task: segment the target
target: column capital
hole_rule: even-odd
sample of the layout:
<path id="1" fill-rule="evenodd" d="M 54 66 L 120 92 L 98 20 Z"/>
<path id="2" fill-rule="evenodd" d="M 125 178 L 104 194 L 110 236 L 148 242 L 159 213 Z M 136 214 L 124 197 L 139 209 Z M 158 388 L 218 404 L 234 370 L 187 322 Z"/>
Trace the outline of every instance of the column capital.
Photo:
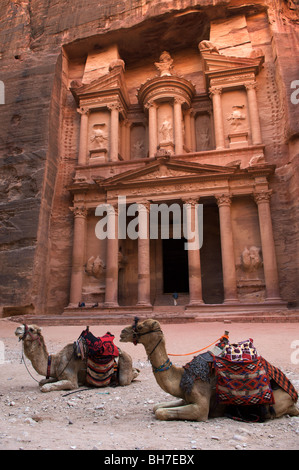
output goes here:
<path id="1" fill-rule="evenodd" d="M 211 86 L 209 89 L 210 96 L 217 95 L 221 95 L 223 90 L 223 88 L 218 86 Z"/>
<path id="2" fill-rule="evenodd" d="M 215 197 L 217 201 L 218 207 L 225 206 L 230 206 L 231 204 L 231 195 L 229 194 L 217 194 L 219 195 L 215 195 Z"/>
<path id="3" fill-rule="evenodd" d="M 112 103 L 107 104 L 107 108 L 111 111 L 115 110 L 119 112 L 122 112 L 124 110 L 120 103 L 117 101 Z"/>
<path id="4" fill-rule="evenodd" d="M 189 205 L 194 206 L 199 203 L 200 198 L 199 196 L 197 197 L 191 197 L 181 198 L 182 202 L 185 204 L 191 204 Z"/>
<path id="5" fill-rule="evenodd" d="M 77 108 L 77 112 L 82 116 L 82 115 L 86 115 L 88 116 L 90 112 L 90 109 L 85 107 L 79 107 L 81 108 Z"/>
<path id="6" fill-rule="evenodd" d="M 88 211 L 86 207 L 87 206 L 81 205 L 82 206 L 77 205 L 69 208 L 73 214 L 75 218 L 77 217 L 86 218 L 87 216 Z"/>
<path id="7" fill-rule="evenodd" d="M 156 108 L 158 107 L 157 103 L 153 100 L 150 100 L 144 104 L 144 107 L 145 109 Z"/>
<path id="8" fill-rule="evenodd" d="M 263 190 L 265 191 L 255 192 L 254 195 L 254 199 L 257 205 L 258 204 L 266 202 L 269 203 L 272 194 L 272 190 Z"/>
<path id="9" fill-rule="evenodd" d="M 258 88 L 257 87 L 257 82 L 255 81 L 252 81 L 248 82 L 244 84 L 246 89 L 246 90 L 250 90 Z"/>
<path id="10" fill-rule="evenodd" d="M 182 106 L 186 101 L 184 98 L 180 97 L 174 97 L 174 103 L 177 104 L 178 104 Z"/>

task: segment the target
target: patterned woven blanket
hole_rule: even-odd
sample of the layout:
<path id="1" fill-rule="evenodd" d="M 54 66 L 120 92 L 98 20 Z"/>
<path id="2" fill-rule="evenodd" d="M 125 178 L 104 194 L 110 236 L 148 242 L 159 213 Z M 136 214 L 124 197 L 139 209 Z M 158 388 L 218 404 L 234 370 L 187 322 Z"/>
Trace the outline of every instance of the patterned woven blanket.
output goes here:
<path id="1" fill-rule="evenodd" d="M 272 365 L 264 359 L 263 358 L 264 361 L 268 376 L 276 382 L 276 384 L 291 396 L 292 400 L 296 403 L 298 399 L 298 394 L 296 390 L 292 384 L 289 380 L 281 370 Z"/>
<path id="2" fill-rule="evenodd" d="M 273 395 L 270 384 L 270 380 L 264 360 L 260 356 L 257 360 L 242 362 L 233 362 L 223 358 L 216 357 L 214 362 L 216 377 L 216 393 L 218 402 L 222 404 L 232 405 L 249 405 L 274 404 Z"/>
<path id="3" fill-rule="evenodd" d="M 108 332 L 102 337 L 96 337 L 87 329 L 81 333 L 80 337 L 84 338 L 85 341 L 88 348 L 88 356 L 95 358 L 105 356 L 112 356 L 116 357 L 120 355 L 118 349 L 114 344 L 114 335 Z"/>
<path id="4" fill-rule="evenodd" d="M 86 380 L 87 384 L 97 387 L 102 387 L 110 385 L 113 381 L 116 385 L 117 381 L 117 368 L 118 370 L 116 359 L 119 355 L 118 349 L 114 344 L 114 336 L 108 332 L 102 337 L 96 337 L 86 328 L 81 334 L 76 344 L 77 351 L 86 351 L 87 363 L 87 371 Z M 86 358 L 81 353 L 82 359 Z M 82 349 L 82 341 L 85 347 Z"/>

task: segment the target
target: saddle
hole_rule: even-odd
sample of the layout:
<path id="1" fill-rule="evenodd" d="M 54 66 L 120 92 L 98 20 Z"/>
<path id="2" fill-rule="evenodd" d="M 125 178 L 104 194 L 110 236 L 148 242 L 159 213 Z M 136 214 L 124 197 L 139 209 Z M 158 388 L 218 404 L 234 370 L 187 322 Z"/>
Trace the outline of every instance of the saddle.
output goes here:
<path id="1" fill-rule="evenodd" d="M 226 405 L 230 412 L 228 416 L 239 420 L 241 416 L 246 416 L 245 421 L 248 421 L 250 417 L 254 416 L 254 420 L 263 420 L 263 406 L 274 404 L 273 390 L 279 386 L 290 395 L 295 403 L 298 399 L 298 394 L 294 387 L 282 371 L 272 365 L 259 355 L 253 344 L 252 338 L 238 343 L 232 343 L 226 342 L 221 344 L 217 344 L 214 351 L 209 351 L 196 357 L 190 362 L 184 366 L 185 370 L 181 380 L 181 389 L 187 393 L 190 393 L 196 379 L 200 379 L 206 382 L 210 381 L 211 370 L 214 369 L 216 378 L 216 399 L 218 404 Z M 217 350 L 217 355 L 213 353 Z"/>
<path id="2" fill-rule="evenodd" d="M 88 326 L 80 335 L 78 339 L 74 344 L 74 350 L 76 357 L 86 361 L 87 365 L 86 376 L 86 381 L 88 385 L 99 387 L 118 384 L 118 365 L 116 359 L 119 355 L 119 351 L 113 342 L 115 337 L 108 331 L 103 337 L 96 337 L 90 332 Z"/>

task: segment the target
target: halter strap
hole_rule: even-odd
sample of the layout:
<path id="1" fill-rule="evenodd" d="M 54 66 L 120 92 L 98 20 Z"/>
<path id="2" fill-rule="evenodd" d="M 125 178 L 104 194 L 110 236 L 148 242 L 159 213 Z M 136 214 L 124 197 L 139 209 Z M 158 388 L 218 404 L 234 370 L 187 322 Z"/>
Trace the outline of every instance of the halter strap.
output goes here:
<path id="1" fill-rule="evenodd" d="M 168 358 L 166 362 L 160 366 L 156 368 L 153 367 L 153 372 L 156 373 L 165 371 L 169 370 L 172 365 L 172 363 L 169 358 Z"/>
<path id="2" fill-rule="evenodd" d="M 49 379 L 50 377 L 50 372 L 52 359 L 52 355 L 48 355 L 47 371 L 46 379 Z"/>

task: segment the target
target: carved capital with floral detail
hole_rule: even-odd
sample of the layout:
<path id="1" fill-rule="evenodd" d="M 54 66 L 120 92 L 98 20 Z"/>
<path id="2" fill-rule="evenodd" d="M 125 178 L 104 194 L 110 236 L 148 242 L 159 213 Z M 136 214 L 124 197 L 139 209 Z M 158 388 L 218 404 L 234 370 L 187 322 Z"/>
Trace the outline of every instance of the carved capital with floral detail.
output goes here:
<path id="1" fill-rule="evenodd" d="M 248 90 L 257 89 L 257 83 L 256 81 L 253 81 L 245 83 L 245 88 Z"/>
<path id="2" fill-rule="evenodd" d="M 220 195 L 215 195 L 215 197 L 217 201 L 218 207 L 225 206 L 230 206 L 231 204 L 231 196 L 228 194 L 218 194 Z"/>
<path id="3" fill-rule="evenodd" d="M 199 196 L 197 197 L 190 197 L 182 198 L 183 203 L 186 204 L 193 206 L 194 206 L 199 203 L 200 196 L 199 198 Z"/>
<path id="4" fill-rule="evenodd" d="M 266 191 L 255 192 L 254 195 L 254 199 L 257 204 L 264 203 L 269 203 L 272 194 L 272 190 L 264 190 Z"/>
<path id="5" fill-rule="evenodd" d="M 222 87 L 211 86 L 209 90 L 210 96 L 211 98 L 214 95 L 219 95 L 219 97 L 222 93 Z"/>
<path id="6" fill-rule="evenodd" d="M 86 218 L 87 216 L 88 211 L 86 207 L 87 206 L 81 205 L 75 205 L 77 206 L 70 207 L 71 212 L 72 211 L 75 218 L 78 217 Z"/>
<path id="7" fill-rule="evenodd" d="M 117 110 L 118 112 L 122 112 L 123 110 L 123 108 L 119 102 L 115 102 L 113 103 L 109 103 L 107 106 L 107 107 L 110 111 Z"/>

